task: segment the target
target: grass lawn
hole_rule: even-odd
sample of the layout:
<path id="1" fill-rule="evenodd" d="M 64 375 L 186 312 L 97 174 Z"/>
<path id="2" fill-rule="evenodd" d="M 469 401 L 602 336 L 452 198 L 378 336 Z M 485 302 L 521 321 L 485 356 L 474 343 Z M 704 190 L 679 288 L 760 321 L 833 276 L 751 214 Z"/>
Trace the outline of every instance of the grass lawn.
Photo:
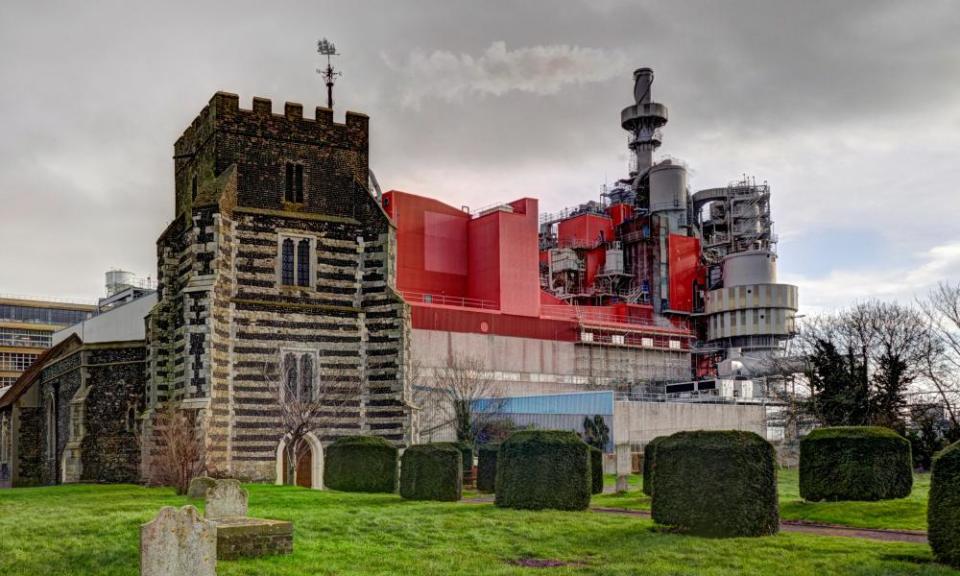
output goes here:
<path id="1" fill-rule="evenodd" d="M 933 563 L 928 546 L 793 534 L 755 539 L 711 540 L 656 531 L 648 519 L 588 512 L 529 512 L 497 509 L 491 504 L 405 502 L 395 495 L 367 495 L 312 491 L 300 488 L 250 485 L 250 515 L 291 520 L 295 522 L 295 552 L 290 556 L 219 563 L 219 575 L 296 576 L 310 574 L 572 574 L 733 575 L 737 574 L 846 575 L 935 575 L 960 574 Z M 122 485 L 77 485 L 0 491 L 0 575 L 136 575 L 138 571 L 138 525 L 152 518 L 161 506 L 188 503 L 168 490 Z M 518 566 L 516 562 L 526 559 L 559 560 L 570 564 L 541 570 Z"/>
<path id="2" fill-rule="evenodd" d="M 799 520 L 817 523 L 835 524 L 863 528 L 926 530 L 926 510 L 930 479 L 929 474 L 915 474 L 912 493 L 908 498 L 875 502 L 805 502 L 799 496 L 799 475 L 797 469 L 780 469 L 778 473 L 778 484 L 781 518 L 788 520 Z M 595 506 L 649 510 L 650 498 L 644 495 L 640 489 L 643 480 L 638 481 L 634 490 L 634 479 L 641 477 L 635 475 L 631 477 L 631 489 L 625 494 L 606 494 L 594 496 L 591 503 Z"/>

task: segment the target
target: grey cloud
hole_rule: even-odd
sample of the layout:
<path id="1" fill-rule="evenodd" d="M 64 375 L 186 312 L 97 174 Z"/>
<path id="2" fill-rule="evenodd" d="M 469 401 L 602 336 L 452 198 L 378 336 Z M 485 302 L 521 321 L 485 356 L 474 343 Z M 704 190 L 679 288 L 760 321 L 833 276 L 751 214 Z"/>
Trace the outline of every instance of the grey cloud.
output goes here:
<path id="1" fill-rule="evenodd" d="M 556 94 L 566 85 L 602 82 L 629 72 L 629 63 L 623 52 L 568 45 L 526 46 L 510 50 L 504 41 L 495 41 L 478 56 L 441 50 L 426 53 L 416 49 L 401 63 L 394 62 L 387 54 L 382 55 L 388 66 L 401 75 L 404 86 L 403 103 L 417 107 L 423 99 L 436 98 L 459 101 L 469 94 L 501 96 L 514 91 L 545 95 Z"/>
<path id="2" fill-rule="evenodd" d="M 960 205 L 955 196 L 960 167 L 949 161 L 960 143 L 960 3 L 934 0 L 921 4 L 887 1 L 724 1 L 638 2 L 625 0 L 480 2 L 460 0 L 343 2 L 304 0 L 270 5 L 250 0 L 137 4 L 106 0 L 97 2 L 9 2 L 0 4 L 0 211 L 0 291 L 95 296 L 106 266 L 122 266 L 148 273 L 155 269 L 154 240 L 172 216 L 172 142 L 217 89 L 237 92 L 246 107 L 254 95 L 301 102 L 308 110 L 324 101 L 313 42 L 325 35 L 337 43 L 343 75 L 335 90 L 337 117 L 349 108 L 371 114 L 371 161 L 382 185 L 433 195 L 458 206 L 534 195 L 548 211 L 596 197 L 602 182 L 621 176 L 625 168 L 625 133 L 619 128 L 619 111 L 630 102 L 632 68 L 651 65 L 658 74 L 653 95 L 671 108 L 662 151 L 687 161 L 694 170 L 693 187 L 719 186 L 747 171 L 769 180 L 774 190 L 774 216 L 789 242 L 801 242 L 813 223 L 854 221 L 877 230 L 894 245 L 918 254 L 960 234 Z M 782 272 L 807 277 L 785 258 L 780 262 Z"/>

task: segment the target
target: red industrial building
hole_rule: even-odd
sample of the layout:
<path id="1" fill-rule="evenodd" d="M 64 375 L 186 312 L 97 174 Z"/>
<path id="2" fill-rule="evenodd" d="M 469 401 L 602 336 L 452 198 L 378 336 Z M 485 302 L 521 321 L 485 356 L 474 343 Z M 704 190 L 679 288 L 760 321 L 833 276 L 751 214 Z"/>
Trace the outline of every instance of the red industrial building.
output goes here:
<path id="1" fill-rule="evenodd" d="M 396 226 L 396 287 L 412 307 L 412 357 L 427 366 L 440 367 L 462 352 L 476 356 L 515 393 L 554 392 L 615 383 L 673 382 L 717 376 L 717 366 L 727 357 L 774 355 L 793 333 L 793 320 L 797 307 L 796 287 L 776 283 L 776 242 L 769 213 L 769 187 L 748 181 L 690 194 L 685 165 L 671 159 L 654 162 L 653 153 L 660 145 L 662 128 L 667 122 L 667 106 L 651 101 L 652 71 L 644 67 L 634 73 L 634 103 L 621 112 L 621 127 L 627 131 L 632 156 L 629 174 L 596 200 L 553 214 L 538 214 L 538 200 L 523 198 L 472 213 L 430 198 L 395 190 L 384 193 L 381 204 Z"/>

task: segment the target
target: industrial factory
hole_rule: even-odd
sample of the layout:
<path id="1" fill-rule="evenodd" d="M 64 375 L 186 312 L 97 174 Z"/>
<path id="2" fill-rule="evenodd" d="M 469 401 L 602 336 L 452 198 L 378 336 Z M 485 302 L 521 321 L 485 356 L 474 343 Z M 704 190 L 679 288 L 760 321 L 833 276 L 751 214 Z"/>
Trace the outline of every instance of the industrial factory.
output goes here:
<path id="1" fill-rule="evenodd" d="M 637 396 L 653 390 L 674 399 L 737 397 L 747 400 L 762 393 L 749 379 L 767 359 L 777 356 L 793 333 L 798 301 L 796 286 L 777 283 L 775 245 L 769 186 L 745 177 L 729 186 L 690 192 L 685 164 L 675 159 L 654 160 L 668 117 L 667 106 L 652 99 L 653 70 L 641 67 L 634 74 L 633 102 L 619 116 L 631 155 L 628 173 L 599 198 L 552 214 L 540 214 L 536 198 L 523 198 L 474 212 L 396 190 L 385 193 L 381 203 L 397 228 L 396 287 L 411 307 L 413 353 L 415 360 L 436 368 L 460 350 L 479 356 L 511 396 L 594 390 L 600 386 Z"/>

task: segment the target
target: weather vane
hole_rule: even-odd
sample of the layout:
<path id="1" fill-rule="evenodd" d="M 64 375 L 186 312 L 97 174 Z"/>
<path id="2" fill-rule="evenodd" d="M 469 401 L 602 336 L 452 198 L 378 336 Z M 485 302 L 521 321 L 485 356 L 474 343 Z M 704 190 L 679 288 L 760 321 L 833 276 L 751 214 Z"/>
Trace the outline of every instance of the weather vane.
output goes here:
<path id="1" fill-rule="evenodd" d="M 330 57 L 339 55 L 334 44 L 325 38 L 323 38 L 317 42 L 317 52 L 327 57 L 327 64 L 326 68 L 318 68 L 317 71 L 324 79 L 327 87 L 328 107 L 332 109 L 333 105 L 332 89 L 336 78 L 342 75 L 342 73 L 333 69 Z"/>

